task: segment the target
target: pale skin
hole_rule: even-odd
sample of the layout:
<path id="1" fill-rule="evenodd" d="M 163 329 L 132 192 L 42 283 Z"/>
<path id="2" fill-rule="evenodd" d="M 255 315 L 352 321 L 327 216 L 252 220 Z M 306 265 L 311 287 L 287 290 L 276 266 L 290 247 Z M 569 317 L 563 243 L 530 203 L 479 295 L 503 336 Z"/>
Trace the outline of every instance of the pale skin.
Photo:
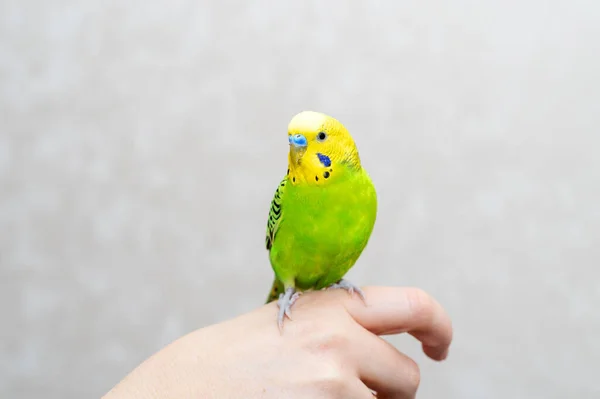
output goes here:
<path id="1" fill-rule="evenodd" d="M 236 318 L 192 332 L 159 351 L 140 365 L 106 395 L 104 399 L 137 398 L 211 398 L 278 399 L 315 398 L 322 399 L 345 398 L 367 399 L 375 397 L 371 390 L 377 391 L 377 398 L 414 398 L 420 382 L 420 372 L 416 363 L 379 336 L 408 332 L 421 342 L 426 355 L 437 361 L 445 360 L 452 338 L 451 320 L 438 302 L 421 290 L 413 288 L 381 287 L 368 287 L 363 289 L 367 306 L 359 298 L 339 289 L 306 293 L 300 296 L 294 306 L 293 320 L 286 322 L 282 333 L 274 322 L 277 315 L 277 305 L 273 302 Z"/>

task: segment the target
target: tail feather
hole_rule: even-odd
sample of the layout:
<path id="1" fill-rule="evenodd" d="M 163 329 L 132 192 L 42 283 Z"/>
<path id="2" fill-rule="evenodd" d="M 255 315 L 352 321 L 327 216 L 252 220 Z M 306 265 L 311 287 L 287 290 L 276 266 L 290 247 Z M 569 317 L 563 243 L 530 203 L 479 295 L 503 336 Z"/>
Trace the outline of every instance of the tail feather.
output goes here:
<path id="1" fill-rule="evenodd" d="M 274 278 L 273 284 L 268 297 L 266 303 L 269 303 L 279 298 L 280 294 L 284 292 L 283 285 L 277 278 Z"/>

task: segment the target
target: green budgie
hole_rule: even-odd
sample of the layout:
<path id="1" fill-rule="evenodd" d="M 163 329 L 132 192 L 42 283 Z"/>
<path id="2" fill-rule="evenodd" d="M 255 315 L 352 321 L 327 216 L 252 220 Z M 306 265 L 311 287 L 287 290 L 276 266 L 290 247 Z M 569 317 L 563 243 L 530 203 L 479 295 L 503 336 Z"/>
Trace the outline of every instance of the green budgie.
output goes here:
<path id="1" fill-rule="evenodd" d="M 335 118 L 321 113 L 306 111 L 294 116 L 288 126 L 289 152 L 287 174 L 278 186 L 271 204 L 267 225 L 266 244 L 275 278 L 267 303 L 277 299 L 279 307 L 278 320 L 279 329 L 283 328 L 284 316 L 291 318 L 291 308 L 301 291 L 328 288 L 344 288 L 351 294 L 356 293 L 364 300 L 362 291 L 343 277 L 355 263 L 366 246 L 374 226 L 377 212 L 377 195 L 371 179 L 361 164 L 355 143 L 346 128 Z"/>

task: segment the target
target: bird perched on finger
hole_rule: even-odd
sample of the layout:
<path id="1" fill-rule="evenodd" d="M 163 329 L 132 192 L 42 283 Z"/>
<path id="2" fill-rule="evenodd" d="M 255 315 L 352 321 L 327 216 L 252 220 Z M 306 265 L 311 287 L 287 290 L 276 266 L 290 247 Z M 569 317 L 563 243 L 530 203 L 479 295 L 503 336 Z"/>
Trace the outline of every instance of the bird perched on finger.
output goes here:
<path id="1" fill-rule="evenodd" d="M 294 116 L 288 126 L 288 136 L 289 148 L 287 173 L 277 188 L 271 203 L 267 226 L 266 245 L 275 277 L 267 303 L 277 299 L 279 308 L 277 322 L 282 330 L 285 316 L 291 319 L 291 308 L 302 291 L 329 288 L 340 288 L 356 294 L 364 300 L 363 291 L 343 277 L 354 265 L 366 246 L 373 230 L 377 212 L 377 194 L 370 177 L 362 166 L 357 148 L 352 137 L 342 123 L 330 116 L 318 112 L 304 111 Z"/>

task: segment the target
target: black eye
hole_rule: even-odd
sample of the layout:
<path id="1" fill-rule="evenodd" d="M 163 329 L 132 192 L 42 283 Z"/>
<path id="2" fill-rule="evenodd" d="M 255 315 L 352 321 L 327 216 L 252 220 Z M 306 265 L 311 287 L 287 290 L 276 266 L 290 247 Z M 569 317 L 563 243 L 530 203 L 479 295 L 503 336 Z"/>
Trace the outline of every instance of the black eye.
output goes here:
<path id="1" fill-rule="evenodd" d="M 317 139 L 319 141 L 323 141 L 327 138 L 327 134 L 324 132 L 320 132 L 319 134 L 318 132 Z"/>

